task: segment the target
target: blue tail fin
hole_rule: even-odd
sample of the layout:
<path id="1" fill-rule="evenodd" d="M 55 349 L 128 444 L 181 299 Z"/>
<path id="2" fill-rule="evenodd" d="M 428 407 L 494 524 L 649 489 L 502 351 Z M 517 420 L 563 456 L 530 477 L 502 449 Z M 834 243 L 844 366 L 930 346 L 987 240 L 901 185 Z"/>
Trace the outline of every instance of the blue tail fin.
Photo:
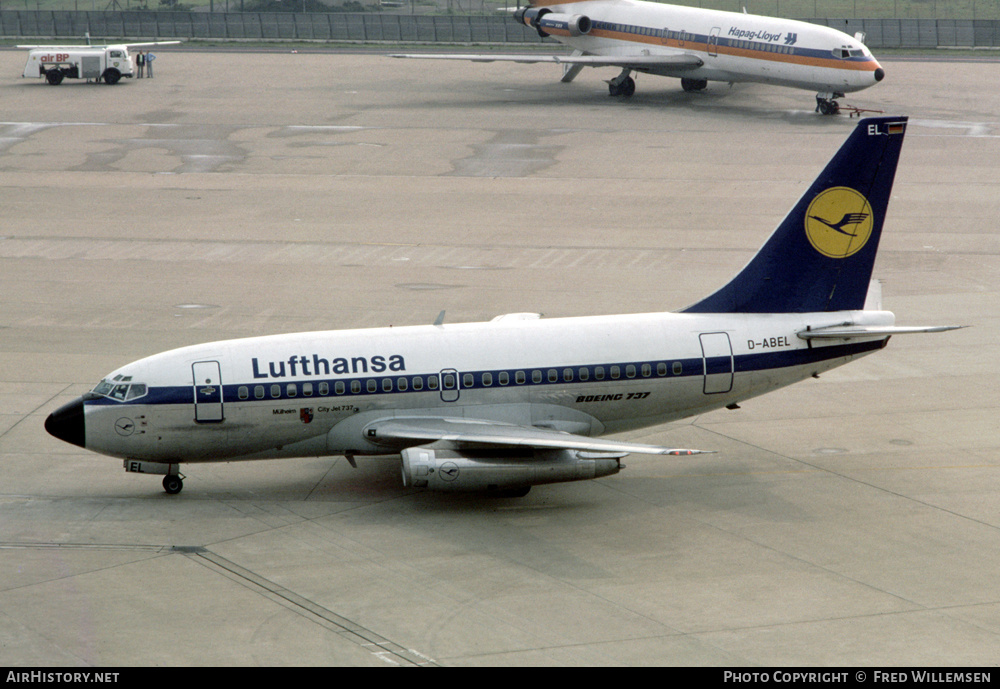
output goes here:
<path id="1" fill-rule="evenodd" d="M 684 311 L 694 313 L 775 313 L 861 310 L 864 305 L 907 122 L 907 117 L 880 117 L 861 120 L 852 134 L 760 250 L 734 279 L 722 288 Z"/>

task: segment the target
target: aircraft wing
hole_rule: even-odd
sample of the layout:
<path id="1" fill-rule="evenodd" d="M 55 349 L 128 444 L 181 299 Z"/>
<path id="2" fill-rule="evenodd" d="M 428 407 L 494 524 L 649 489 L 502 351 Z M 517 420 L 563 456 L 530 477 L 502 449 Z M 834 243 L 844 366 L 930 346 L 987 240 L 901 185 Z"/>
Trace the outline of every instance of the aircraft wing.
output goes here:
<path id="1" fill-rule="evenodd" d="M 566 449 L 598 453 L 635 453 L 661 455 L 688 455 L 710 453 L 700 450 L 673 448 L 587 437 L 544 428 L 472 419 L 431 417 L 390 418 L 374 422 L 365 427 L 364 434 L 369 441 L 391 444 L 419 441 L 423 443 L 445 441 L 461 446 L 494 447 L 498 446 L 545 449 Z"/>
<path id="2" fill-rule="evenodd" d="M 167 45 L 171 45 L 180 44 L 183 42 L 178 40 L 172 41 L 162 41 L 150 42 L 128 43 L 122 44 L 132 48 L 154 46 Z"/>
<path id="3" fill-rule="evenodd" d="M 482 62 L 504 61 L 530 64 L 535 63 L 548 63 L 597 67 L 605 67 L 609 66 L 634 69 L 639 71 L 663 67 L 675 69 L 693 69 L 704 65 L 703 61 L 695 55 L 680 51 L 655 55 L 617 55 L 611 56 L 589 55 L 472 54 L 419 53 L 415 54 L 390 54 L 389 57 L 400 58 L 458 60 Z"/>
<path id="4" fill-rule="evenodd" d="M 179 44 L 183 42 L 176 39 L 172 41 L 162 41 L 150 42 L 128 43 L 102 44 L 84 44 L 62 45 L 47 44 L 35 45 L 17 45 L 16 48 L 21 49 L 84 49 L 88 48 L 97 49 L 105 49 L 113 46 L 142 47 Z"/>

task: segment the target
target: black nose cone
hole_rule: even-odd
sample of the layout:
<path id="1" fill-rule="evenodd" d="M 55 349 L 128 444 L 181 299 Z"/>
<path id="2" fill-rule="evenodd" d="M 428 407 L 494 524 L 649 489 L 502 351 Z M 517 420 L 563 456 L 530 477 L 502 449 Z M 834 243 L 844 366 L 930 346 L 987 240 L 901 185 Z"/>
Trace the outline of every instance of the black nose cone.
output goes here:
<path id="1" fill-rule="evenodd" d="M 78 399 L 61 407 L 48 416 L 44 425 L 47 432 L 57 438 L 80 447 L 85 447 L 84 403 L 82 399 Z"/>
<path id="2" fill-rule="evenodd" d="M 885 72 L 883 68 L 880 67 L 875 70 L 874 75 L 876 82 L 879 82 L 883 80 L 885 75 Z"/>

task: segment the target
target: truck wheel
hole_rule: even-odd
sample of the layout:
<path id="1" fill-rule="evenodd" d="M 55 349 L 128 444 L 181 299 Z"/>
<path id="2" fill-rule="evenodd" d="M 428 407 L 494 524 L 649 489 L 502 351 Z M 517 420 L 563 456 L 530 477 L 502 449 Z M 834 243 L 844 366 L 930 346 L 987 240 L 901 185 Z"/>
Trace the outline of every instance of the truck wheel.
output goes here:
<path id="1" fill-rule="evenodd" d="M 48 84 L 53 85 L 59 85 L 62 81 L 64 77 L 63 73 L 57 69 L 52 71 L 46 72 L 45 76 Z"/>
<path id="2" fill-rule="evenodd" d="M 106 84 L 111 85 L 116 84 L 121 78 L 121 73 L 116 69 L 109 68 L 105 72 L 103 76 Z"/>

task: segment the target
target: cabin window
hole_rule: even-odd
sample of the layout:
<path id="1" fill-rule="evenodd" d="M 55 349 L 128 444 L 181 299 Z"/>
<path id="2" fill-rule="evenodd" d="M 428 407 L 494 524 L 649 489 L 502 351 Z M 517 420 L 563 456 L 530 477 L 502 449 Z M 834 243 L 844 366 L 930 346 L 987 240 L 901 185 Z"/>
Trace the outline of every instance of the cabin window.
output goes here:
<path id="1" fill-rule="evenodd" d="M 463 383 L 462 383 L 465 388 L 470 388 L 474 386 L 474 377 L 472 373 L 467 373 L 463 375 Z"/>
<path id="2" fill-rule="evenodd" d="M 287 396 L 291 398 L 297 396 L 297 384 L 291 383 L 287 385 L 286 392 Z"/>
<path id="3" fill-rule="evenodd" d="M 504 371 L 505 372 L 500 372 L 498 376 L 498 380 L 500 385 L 505 386 L 509 384 L 509 376 L 508 372 Z"/>
<path id="4" fill-rule="evenodd" d="M 524 371 L 517 371 L 515 375 L 515 380 L 516 384 L 520 385 L 526 383 L 526 375 Z"/>
<path id="5" fill-rule="evenodd" d="M 683 367 L 681 362 L 675 361 L 672 366 L 672 371 L 674 375 L 680 375 L 683 371 Z"/>
<path id="6" fill-rule="evenodd" d="M 568 368 L 563 370 L 563 378 L 564 382 L 572 382 L 574 378 L 574 374 L 572 369 Z"/>
<path id="7" fill-rule="evenodd" d="M 429 376 L 427 380 L 427 388 L 430 390 L 438 390 L 438 380 L 437 376 Z"/>
<path id="8" fill-rule="evenodd" d="M 377 392 L 378 385 L 376 379 L 368 379 L 366 385 L 367 390 L 369 393 L 373 393 Z"/>
<path id="9" fill-rule="evenodd" d="M 599 381 L 604 380 L 605 376 L 605 370 L 603 366 L 597 366 L 595 369 L 595 379 Z"/>
<path id="10" fill-rule="evenodd" d="M 413 378 L 413 388 L 415 391 L 419 391 L 423 389 L 423 378 L 419 376 Z"/>
<path id="11" fill-rule="evenodd" d="M 610 377 L 613 379 L 620 379 L 620 366 L 612 366 L 610 369 Z"/>
<path id="12" fill-rule="evenodd" d="M 442 375 L 442 386 L 444 390 L 454 390 L 457 384 L 457 380 L 455 374 L 451 373 L 447 373 Z"/>
<path id="13" fill-rule="evenodd" d="M 641 373 L 643 377 L 649 377 L 652 372 L 652 368 L 650 364 L 646 363 L 647 364 L 642 364 L 641 369 Z"/>
<path id="14" fill-rule="evenodd" d="M 281 389 L 280 385 L 276 384 L 272 384 L 270 387 L 270 391 L 271 397 L 276 399 L 281 397 Z"/>
<path id="15" fill-rule="evenodd" d="M 667 367 L 665 362 L 659 362 L 657 365 L 657 376 L 665 376 L 667 372 Z"/>
<path id="16" fill-rule="evenodd" d="M 303 396 L 313 396 L 313 383 L 304 383 L 302 387 L 302 392 Z"/>
<path id="17" fill-rule="evenodd" d="M 636 374 L 636 367 L 630 364 L 626 366 L 626 376 L 629 378 L 634 378 Z"/>
<path id="18" fill-rule="evenodd" d="M 257 385 L 254 389 L 254 395 L 256 399 L 263 399 L 265 396 L 265 388 L 261 385 Z"/>
<path id="19" fill-rule="evenodd" d="M 558 382 L 558 372 L 554 369 L 549 369 L 547 373 L 548 382 L 553 383 Z"/>
<path id="20" fill-rule="evenodd" d="M 542 378 L 543 378 L 541 370 L 532 370 L 532 382 L 537 384 L 542 382 Z"/>
<path id="21" fill-rule="evenodd" d="M 361 382 L 358 380 L 351 380 L 351 390 L 352 394 L 359 394 L 361 391 Z"/>
<path id="22" fill-rule="evenodd" d="M 240 400 L 244 400 L 248 399 L 249 395 L 249 389 L 245 386 L 240 386 L 238 389 L 238 397 Z"/>
<path id="23" fill-rule="evenodd" d="M 585 381 L 589 380 L 589 369 L 585 367 L 581 367 L 579 370 L 579 378 L 581 381 Z"/>
<path id="24" fill-rule="evenodd" d="M 481 375 L 482 385 L 487 387 L 492 386 L 493 382 L 493 377 L 492 373 L 486 372 Z"/>
<path id="25" fill-rule="evenodd" d="M 345 383 L 342 381 L 336 381 L 334 387 L 334 391 L 336 395 L 341 395 L 345 393 L 346 389 Z"/>
<path id="26" fill-rule="evenodd" d="M 383 378 L 382 381 L 382 390 L 385 392 L 391 392 L 393 389 L 393 382 L 391 378 Z"/>
<path id="27" fill-rule="evenodd" d="M 323 382 L 318 385 L 318 392 L 320 396 L 325 396 L 329 395 L 330 388 L 329 387 L 329 383 Z"/>
<path id="28" fill-rule="evenodd" d="M 408 388 L 408 381 L 405 377 L 397 379 L 397 389 L 402 392 L 405 392 Z"/>

